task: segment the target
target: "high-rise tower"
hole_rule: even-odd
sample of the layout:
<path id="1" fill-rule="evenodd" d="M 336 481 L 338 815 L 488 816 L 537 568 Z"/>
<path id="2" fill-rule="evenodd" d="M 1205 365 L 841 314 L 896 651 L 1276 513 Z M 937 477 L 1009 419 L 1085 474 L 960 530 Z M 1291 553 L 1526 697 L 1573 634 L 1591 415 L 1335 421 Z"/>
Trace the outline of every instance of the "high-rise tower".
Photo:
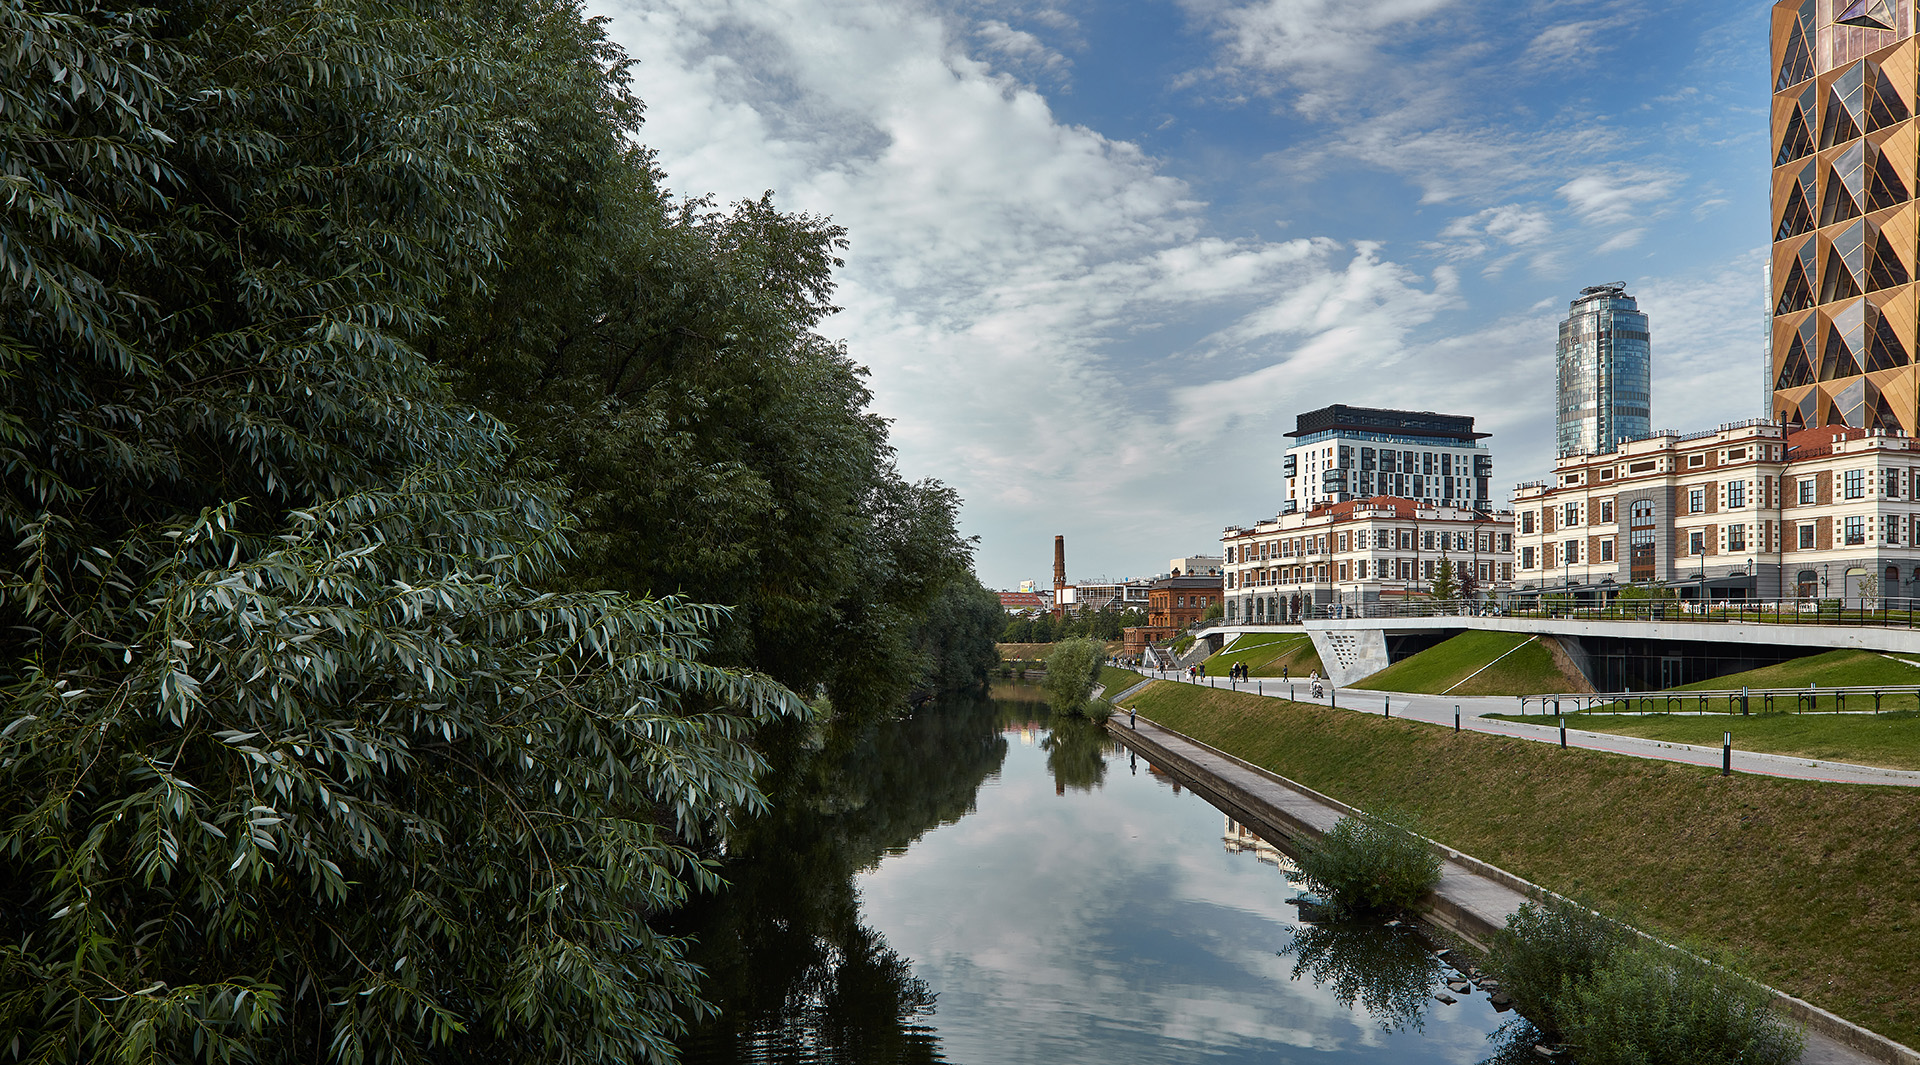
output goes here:
<path id="1" fill-rule="evenodd" d="M 1648 319 L 1621 283 L 1586 287 L 1570 305 L 1569 316 L 1560 323 L 1556 354 L 1557 408 L 1557 452 L 1559 456 L 1610 451 L 1620 443 L 1650 436 L 1650 339 Z"/>
<path id="2" fill-rule="evenodd" d="M 1057 618 L 1064 617 L 1069 597 L 1067 589 L 1064 535 L 1056 535 L 1054 549 L 1054 593 L 1053 615 Z"/>
<path id="3" fill-rule="evenodd" d="M 1920 433 L 1920 371 L 1913 365 L 1916 343 L 1915 89 L 1920 66 L 1914 35 L 1914 0 L 1783 0 L 1772 7 L 1772 329 L 1771 334 L 1772 416 L 1792 428 L 1839 425 Z"/>

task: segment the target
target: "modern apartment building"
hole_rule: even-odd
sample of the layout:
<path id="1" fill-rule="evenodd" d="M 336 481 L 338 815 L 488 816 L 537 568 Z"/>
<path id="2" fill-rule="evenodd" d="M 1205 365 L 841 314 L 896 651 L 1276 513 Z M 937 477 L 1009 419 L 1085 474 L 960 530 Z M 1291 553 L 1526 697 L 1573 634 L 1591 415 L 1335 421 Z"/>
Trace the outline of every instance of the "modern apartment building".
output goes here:
<path id="1" fill-rule="evenodd" d="M 1915 6 L 1911 0 L 1783 0 L 1772 7 L 1772 160 L 1771 352 L 1772 416 L 1791 430 L 1829 425 L 1918 434 L 1916 344 L 1916 155 L 1915 88 L 1920 59 L 1914 35 Z"/>
<path id="2" fill-rule="evenodd" d="M 1489 434 L 1475 432 L 1473 417 L 1335 405 L 1296 416 L 1296 431 L 1286 434 L 1296 442 L 1286 450 L 1283 469 L 1287 489 L 1281 513 L 1305 513 L 1324 505 L 1382 496 L 1412 499 L 1424 505 L 1488 510 L 1493 461 L 1484 440 Z"/>
<path id="3" fill-rule="evenodd" d="M 1378 497 L 1332 504 L 1307 512 L 1285 513 L 1251 527 L 1230 526 L 1222 533 L 1227 621 L 1280 624 L 1336 603 L 1358 604 L 1426 597 L 1445 562 L 1458 582 L 1470 575 L 1481 597 L 1505 590 L 1514 577 L 1512 515 L 1460 507 L 1435 506 L 1408 499 Z"/>
<path id="4" fill-rule="evenodd" d="M 1553 480 L 1520 485 L 1515 494 L 1518 593 L 1566 593 L 1577 600 L 1604 601 L 1628 583 L 1660 583 L 1688 598 L 1866 598 L 1920 596 L 1920 502 L 1920 447 L 1911 439 L 1870 430 L 1827 427 L 1790 432 L 1778 424 L 1758 420 L 1685 436 L 1668 432 L 1625 444 L 1615 451 L 1560 459 Z"/>
<path id="5" fill-rule="evenodd" d="M 1650 435 L 1651 348 L 1648 319 L 1621 283 L 1586 287 L 1570 305 L 1568 317 L 1560 323 L 1555 356 L 1557 393 L 1557 455 L 1562 456 L 1613 450 L 1620 443 Z"/>

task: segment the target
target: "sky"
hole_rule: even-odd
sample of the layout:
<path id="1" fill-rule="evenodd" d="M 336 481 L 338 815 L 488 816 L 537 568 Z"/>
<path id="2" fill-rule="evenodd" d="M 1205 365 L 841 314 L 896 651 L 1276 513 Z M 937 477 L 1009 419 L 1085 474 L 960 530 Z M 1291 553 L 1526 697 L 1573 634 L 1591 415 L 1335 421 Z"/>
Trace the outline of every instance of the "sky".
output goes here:
<path id="1" fill-rule="evenodd" d="M 781 209 L 831 216 L 851 237 L 826 331 L 869 370 L 875 410 L 890 420 L 903 476 L 939 478 L 959 491 L 981 581 L 996 589 L 1051 577 L 1053 536 L 1065 535 L 1070 580 L 1158 575 L 1173 557 L 1218 552 L 1221 529 L 1275 516 L 1285 493 L 1279 467 L 1296 414 L 1334 403 L 1470 414 L 1491 437 L 1497 498 L 1552 471 L 1555 327 L 1582 286 L 1624 280 L 1652 321 L 1654 426 L 1690 432 L 1765 414 L 1765 257 L 1768 240 L 1768 4 L 1751 0 L 1131 0 L 588 0 L 635 60 L 633 88 L 648 108 L 643 134 L 677 194 L 739 201 L 771 191 Z"/>

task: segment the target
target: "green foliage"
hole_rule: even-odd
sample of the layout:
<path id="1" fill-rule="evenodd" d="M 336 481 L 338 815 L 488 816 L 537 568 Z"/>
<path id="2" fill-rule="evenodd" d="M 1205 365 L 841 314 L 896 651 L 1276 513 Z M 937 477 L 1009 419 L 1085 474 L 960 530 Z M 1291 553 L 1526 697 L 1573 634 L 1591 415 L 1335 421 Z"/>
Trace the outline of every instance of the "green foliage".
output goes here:
<path id="1" fill-rule="evenodd" d="M 1000 661 L 994 642 L 1004 616 L 998 597 L 970 574 L 951 581 L 928 609 L 914 638 L 915 649 L 926 664 L 920 689 L 929 693 L 946 693 L 984 686 Z"/>
<path id="2" fill-rule="evenodd" d="M 1088 714 L 1090 696 L 1104 660 L 1103 648 L 1096 641 L 1085 639 L 1071 639 L 1058 644 L 1047 659 L 1047 674 L 1044 685 L 1050 707 L 1056 715 L 1074 716 Z"/>
<path id="3" fill-rule="evenodd" d="M 1408 828 L 1372 814 L 1345 817 L 1320 838 L 1303 843 L 1298 863 L 1303 881 L 1324 899 L 1330 913 L 1340 918 L 1378 912 L 1411 910 L 1418 905 L 1439 881 L 1440 860 L 1425 841 Z"/>
<path id="4" fill-rule="evenodd" d="M 752 733 L 805 715 L 801 703 L 762 675 L 701 664 L 725 610 L 586 590 L 562 577 L 579 544 L 561 495 L 499 421 L 453 400 L 420 347 L 437 345 L 451 292 L 509 314 L 501 254 L 532 242 L 515 207 L 529 177 L 572 188 L 535 111 L 560 87 L 604 88 L 619 65 L 594 28 L 567 5 L 449 6 L 399 0 L 349 0 L 316 8 L 218 2 L 161 11 L 72 4 L 0 5 L 0 422 L 0 653 L 0 1012 L 26 1061 L 664 1061 L 694 990 L 682 944 L 647 922 L 715 878 L 700 853 L 732 816 L 761 806 Z M 951 572 L 950 495 L 871 477 L 863 485 L 865 567 L 886 611 L 937 593 Z M 629 103 L 603 97 L 573 119 L 603 123 Z"/>
<path id="5" fill-rule="evenodd" d="M 1648 944 L 1621 950 L 1595 969 L 1590 979 L 1572 984 L 1560 1011 L 1569 1041 L 1576 1047 L 1582 1065 L 1693 1065 L 1700 1062 L 1738 1062 L 1756 1065 L 1789 1065 L 1799 1060 L 1804 1047 L 1804 1031 L 1775 1013 L 1768 990 L 1733 967 L 1728 958 L 1706 959 L 1694 954 Z"/>
<path id="6" fill-rule="evenodd" d="M 1614 598 L 1622 601 L 1635 602 L 1674 601 L 1678 599 L 1677 590 L 1660 584 L 1628 584 L 1620 587 Z"/>
<path id="7" fill-rule="evenodd" d="M 1451 601 L 1459 597 L 1459 587 L 1455 577 L 1454 569 L 1450 559 L 1442 558 L 1428 592 L 1434 599 Z"/>
<path id="8" fill-rule="evenodd" d="M 1219 619 L 1224 617 L 1225 607 L 1223 602 L 1217 601 L 1207 607 L 1202 616 L 1202 621 L 1207 621 Z"/>
<path id="9" fill-rule="evenodd" d="M 895 712 L 924 675 L 923 618 L 950 583 L 968 575 L 972 543 L 956 530 L 958 498 L 938 481 L 909 482 L 894 468 L 884 420 L 870 411 L 863 370 L 817 328 L 826 317 L 846 232 L 826 218 L 780 212 L 768 196 L 719 208 L 707 199 L 676 200 L 645 150 L 633 146 L 641 111 L 625 90 L 625 57 L 591 24 L 573 18 L 534 18 L 514 27 L 536 90 L 518 95 L 514 143 L 522 146 L 502 175 L 515 210 L 483 288 L 458 293 L 429 346 L 464 398 L 515 426 L 522 454 L 560 470 L 582 522 L 578 559 L 568 566 L 567 585 L 686 597 L 733 607 L 715 638 L 717 660 L 757 668 L 809 696 L 824 687 L 838 712 L 868 717 Z"/>
<path id="10" fill-rule="evenodd" d="M 1505 927 L 1494 934 L 1489 945 L 1487 970 L 1499 979 L 1502 988 L 1510 995 L 1517 1010 L 1545 1033 L 1560 1033 L 1566 1025 L 1560 1006 L 1569 989 L 1585 981 L 1630 941 L 1632 935 L 1623 925 L 1582 905 L 1551 896 L 1544 902 L 1528 902 L 1507 918 Z"/>

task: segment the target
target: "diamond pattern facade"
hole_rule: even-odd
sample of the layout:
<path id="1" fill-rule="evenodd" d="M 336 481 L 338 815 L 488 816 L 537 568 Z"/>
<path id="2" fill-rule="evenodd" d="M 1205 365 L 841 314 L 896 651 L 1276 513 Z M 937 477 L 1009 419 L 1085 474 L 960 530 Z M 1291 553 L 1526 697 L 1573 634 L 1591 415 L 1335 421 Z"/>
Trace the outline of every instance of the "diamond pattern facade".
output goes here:
<path id="1" fill-rule="evenodd" d="M 1825 424 L 1920 434 L 1920 284 L 1915 284 L 1916 252 L 1920 245 L 1920 173 L 1920 123 L 1916 119 L 1916 88 L 1920 83 L 1920 42 L 1914 34 L 1916 0 L 1782 0 L 1772 8 L 1773 111 L 1773 251 L 1771 265 L 1773 417 L 1793 429 Z"/>

